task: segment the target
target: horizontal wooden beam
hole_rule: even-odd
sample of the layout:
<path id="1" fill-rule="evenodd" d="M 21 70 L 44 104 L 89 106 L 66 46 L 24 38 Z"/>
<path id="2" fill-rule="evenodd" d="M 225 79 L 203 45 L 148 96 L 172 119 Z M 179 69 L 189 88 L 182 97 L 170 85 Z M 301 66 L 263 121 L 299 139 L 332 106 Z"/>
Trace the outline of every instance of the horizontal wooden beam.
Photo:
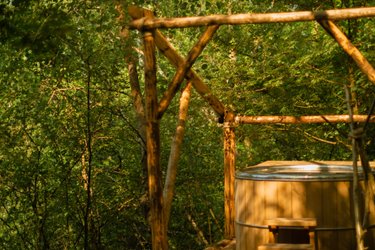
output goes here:
<path id="1" fill-rule="evenodd" d="M 269 13 L 249 13 L 245 14 L 223 15 L 198 16 L 194 17 L 161 18 L 150 18 L 144 17 L 130 22 L 129 27 L 131 29 L 136 29 L 140 30 L 144 29 L 167 28 L 178 28 L 202 26 L 213 25 L 232 25 L 249 24 L 272 23 L 299 22 L 302 21 L 338 20 L 353 19 L 367 17 L 375 17 L 375 7 L 362 7 L 358 8 L 337 9 L 322 11 L 303 11 L 291 12 Z M 131 16 L 138 16 L 130 12 L 134 11 L 140 11 L 135 9 L 128 9 Z"/>
<path id="2" fill-rule="evenodd" d="M 317 115 L 313 116 L 236 116 L 235 121 L 240 124 L 274 124 L 278 123 L 285 124 L 301 124 L 324 123 L 349 123 L 350 119 L 349 115 Z M 353 115 L 353 121 L 362 123 L 366 122 L 368 115 Z M 369 122 L 375 122 L 375 116 L 370 116 Z"/>

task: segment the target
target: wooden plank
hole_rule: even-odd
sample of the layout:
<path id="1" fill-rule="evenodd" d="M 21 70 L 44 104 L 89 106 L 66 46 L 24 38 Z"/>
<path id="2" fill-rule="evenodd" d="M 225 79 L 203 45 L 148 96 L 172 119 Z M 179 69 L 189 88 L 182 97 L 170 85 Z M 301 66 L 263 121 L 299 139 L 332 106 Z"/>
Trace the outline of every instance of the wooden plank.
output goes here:
<path id="1" fill-rule="evenodd" d="M 261 250 L 313 250 L 313 246 L 312 246 L 308 244 L 265 244 L 260 246 L 256 249 Z"/>
<path id="2" fill-rule="evenodd" d="M 192 27 L 212 25 L 222 25 L 227 24 L 232 25 L 249 24 L 272 23 L 299 22 L 303 21 L 326 20 L 337 20 L 352 19 L 366 17 L 375 17 L 375 7 L 363 7 L 361 8 L 355 8 L 339 9 L 320 11 L 301 11 L 291 12 L 269 13 L 249 13 L 245 14 L 223 15 L 198 16 L 194 17 L 161 18 L 143 18 L 132 21 L 129 25 L 129 29 L 137 29 L 139 30 L 161 28 L 175 28 Z"/>
<path id="3" fill-rule="evenodd" d="M 267 225 L 267 220 L 275 218 L 277 218 L 278 207 L 277 190 L 277 182 L 271 181 L 267 182 L 265 182 L 265 211 L 264 209 L 265 217 L 265 223 L 263 224 Z M 270 243 L 274 243 L 275 241 L 275 237 L 271 231 L 269 231 L 268 242 Z"/>
<path id="4" fill-rule="evenodd" d="M 255 196 L 255 187 L 256 183 L 252 181 L 247 180 L 246 184 L 246 188 L 244 191 L 246 194 L 246 204 L 247 206 L 245 216 L 245 220 L 247 224 L 254 224 L 254 211 L 256 211 L 257 207 L 256 207 L 254 202 Z M 244 244 L 244 248 L 239 248 L 242 249 L 253 249 L 255 248 L 255 244 L 256 232 L 254 228 L 246 227 L 246 234 L 242 235 L 244 236 L 243 241 L 247 243 Z"/>
<path id="5" fill-rule="evenodd" d="M 328 228 L 337 228 L 337 218 L 339 212 L 337 208 L 337 197 L 336 182 L 322 182 L 322 203 L 321 205 L 323 210 L 322 215 L 322 220 L 320 226 Z M 337 246 L 338 240 L 338 236 L 339 232 L 329 231 L 324 231 L 319 233 L 320 235 L 321 243 L 320 245 L 321 249 L 339 249 Z M 340 216 L 341 221 L 344 218 Z"/>
<path id="6" fill-rule="evenodd" d="M 292 206 L 292 218 L 307 218 L 307 214 L 306 209 L 307 211 L 306 200 L 306 192 L 305 183 L 301 182 L 292 182 L 292 192 L 291 196 Z M 306 223 L 309 221 L 311 220 L 307 220 Z M 316 221 L 315 219 L 315 223 L 316 225 Z M 296 222 L 297 223 L 298 219 Z"/>
<path id="7" fill-rule="evenodd" d="M 332 21 L 327 20 L 329 21 L 324 20 L 324 21 L 319 22 L 328 33 L 333 36 L 333 37 L 347 54 L 352 58 L 363 73 L 367 75 L 368 79 L 374 84 L 375 84 L 375 70 L 365 57 L 362 54 L 351 42 L 346 36 L 340 29 L 339 27 L 335 25 Z"/>
<path id="8" fill-rule="evenodd" d="M 236 116 L 235 121 L 241 124 L 274 124 L 278 123 L 285 124 L 297 124 L 320 123 L 350 123 L 349 115 L 312 115 L 310 116 Z M 353 115 L 353 122 L 360 122 L 365 123 L 368 117 L 367 115 Z M 371 116 L 368 122 L 375 122 L 375 116 Z"/>
<path id="9" fill-rule="evenodd" d="M 317 226 L 319 227 L 321 226 L 322 216 L 322 186 L 321 182 L 306 182 L 305 185 L 306 189 L 306 193 L 309 195 L 306 198 L 306 205 L 307 209 L 306 214 L 307 217 L 316 218 L 317 222 Z M 320 249 L 320 232 L 315 235 L 318 239 L 318 244 L 317 249 Z"/>
<path id="10" fill-rule="evenodd" d="M 353 227 L 354 223 L 350 204 L 352 199 L 351 195 L 351 191 L 350 182 L 349 181 L 345 182 L 341 182 L 337 183 L 337 192 L 338 198 L 337 207 L 337 211 L 339 211 L 339 216 L 342 218 L 348 218 L 344 220 L 342 219 L 338 220 L 337 226 L 342 228 L 347 227 Z M 350 230 L 344 231 L 339 232 L 340 238 L 338 244 L 337 249 L 351 249 L 355 248 L 355 237 L 354 230 Z"/>
<path id="11" fill-rule="evenodd" d="M 254 181 L 254 190 L 253 201 L 254 207 L 251 219 L 252 224 L 260 225 L 264 225 L 265 215 L 264 211 L 265 207 L 265 181 Z M 265 243 L 268 239 L 268 230 L 254 229 L 253 246 L 255 246 L 253 249 L 257 246 Z"/>
<path id="12" fill-rule="evenodd" d="M 272 219 L 277 218 L 278 216 L 278 207 L 277 190 L 277 186 L 278 188 L 277 182 L 273 181 L 270 181 L 265 183 L 265 217 L 266 221 Z"/>
<path id="13" fill-rule="evenodd" d="M 234 222 L 235 217 L 234 194 L 235 172 L 235 138 L 234 127 L 231 121 L 225 122 L 224 127 L 224 196 L 225 204 L 224 202 L 225 222 L 224 226 L 225 230 L 225 239 L 233 239 L 235 236 L 235 231 Z"/>
<path id="14" fill-rule="evenodd" d="M 186 59 L 183 63 L 179 65 L 175 74 L 171 82 L 160 101 L 158 111 L 158 116 L 160 119 L 168 107 L 171 101 L 177 92 L 187 73 L 190 69 L 196 60 L 208 43 L 212 38 L 216 31 L 220 27 L 217 25 L 212 26 L 208 26 L 206 30 L 202 35 L 197 43 L 190 51 Z"/>
<path id="15" fill-rule="evenodd" d="M 316 227 L 317 225 L 316 219 L 314 218 L 305 218 L 297 217 L 295 218 L 280 218 L 268 219 L 266 220 L 266 224 L 270 226 L 276 226 L 295 227 Z"/>
<path id="16" fill-rule="evenodd" d="M 236 191 L 235 195 L 236 213 L 235 212 L 236 221 L 240 223 L 236 224 L 236 228 L 235 233 L 236 233 L 237 249 L 243 250 L 256 248 L 254 240 L 257 236 L 256 233 L 256 229 L 246 226 L 240 224 L 253 224 L 254 224 L 254 212 L 257 208 L 254 203 L 255 191 L 254 186 L 254 182 L 249 180 L 242 180 L 236 179 Z"/>
<path id="17" fill-rule="evenodd" d="M 291 182 L 279 182 L 277 183 L 278 187 L 278 200 L 279 204 L 278 213 L 278 217 L 291 218 L 292 218 L 292 186 Z"/>

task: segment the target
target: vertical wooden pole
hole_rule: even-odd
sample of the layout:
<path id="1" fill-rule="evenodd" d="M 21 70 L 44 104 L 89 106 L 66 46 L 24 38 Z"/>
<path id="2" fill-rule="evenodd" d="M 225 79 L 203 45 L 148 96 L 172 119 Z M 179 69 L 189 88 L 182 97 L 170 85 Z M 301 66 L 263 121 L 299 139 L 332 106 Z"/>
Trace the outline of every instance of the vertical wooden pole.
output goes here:
<path id="1" fill-rule="evenodd" d="M 146 128 L 147 150 L 148 179 L 150 203 L 150 219 L 152 238 L 152 250 L 162 250 L 167 249 L 166 227 L 164 221 L 163 205 L 162 186 L 161 180 L 162 176 L 160 166 L 160 122 L 157 118 L 158 107 L 156 81 L 156 69 L 155 48 L 153 32 L 149 31 L 144 31 L 144 57 L 145 73 L 146 113 Z"/>
<path id="2" fill-rule="evenodd" d="M 228 113 L 225 120 L 224 125 L 224 198 L 225 226 L 225 239 L 233 239 L 235 236 L 235 215 L 234 200 L 235 178 L 235 144 L 234 121 L 234 116 L 232 113 Z"/>

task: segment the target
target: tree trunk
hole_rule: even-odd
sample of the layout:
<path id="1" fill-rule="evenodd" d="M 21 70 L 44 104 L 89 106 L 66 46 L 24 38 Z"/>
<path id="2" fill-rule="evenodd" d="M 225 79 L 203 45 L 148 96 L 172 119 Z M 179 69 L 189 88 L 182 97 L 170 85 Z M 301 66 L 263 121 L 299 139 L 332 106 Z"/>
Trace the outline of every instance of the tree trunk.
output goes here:
<path id="1" fill-rule="evenodd" d="M 362 227 L 362 215 L 360 210 L 361 204 L 360 198 L 361 191 L 359 182 L 358 169 L 358 164 L 357 166 L 358 158 L 358 148 L 357 148 L 354 123 L 352 118 L 353 116 L 353 110 L 351 104 L 351 97 L 349 89 L 345 84 L 345 93 L 348 109 L 350 120 L 350 124 L 352 148 L 353 172 L 353 187 L 352 191 L 353 197 L 353 201 L 354 219 L 356 236 L 357 244 L 357 250 L 365 250 L 364 241 L 365 232 Z"/>

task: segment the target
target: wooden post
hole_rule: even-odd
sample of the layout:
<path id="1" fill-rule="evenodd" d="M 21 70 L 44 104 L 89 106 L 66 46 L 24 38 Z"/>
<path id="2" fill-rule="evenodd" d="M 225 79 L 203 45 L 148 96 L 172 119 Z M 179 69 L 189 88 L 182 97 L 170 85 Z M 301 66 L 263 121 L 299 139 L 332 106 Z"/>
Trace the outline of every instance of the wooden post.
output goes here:
<path id="1" fill-rule="evenodd" d="M 232 113 L 228 113 L 225 118 L 224 127 L 224 201 L 225 223 L 225 239 L 233 239 L 235 236 L 235 213 L 234 200 L 235 178 L 235 143 L 234 120 L 234 116 Z"/>
<path id="2" fill-rule="evenodd" d="M 175 95 L 185 76 L 192 66 L 197 58 L 201 53 L 213 36 L 219 27 L 217 24 L 213 26 L 209 26 L 200 38 L 198 42 L 190 51 L 185 61 L 180 65 L 179 65 L 176 73 L 171 83 L 160 101 L 159 105 L 158 114 L 159 118 L 161 117 L 168 107 L 171 101 Z"/>
<path id="3" fill-rule="evenodd" d="M 144 59 L 145 75 L 146 111 L 146 127 L 147 149 L 148 181 L 149 186 L 150 208 L 150 219 L 152 238 L 152 250 L 163 250 L 168 248 L 167 242 L 166 229 L 164 220 L 162 184 L 161 180 L 162 176 L 160 166 L 160 134 L 159 121 L 157 118 L 157 112 L 158 104 L 157 99 L 156 76 L 156 70 L 155 47 L 153 35 L 152 31 L 146 31 L 144 34 Z"/>
<path id="4" fill-rule="evenodd" d="M 370 81 L 374 84 L 375 84 L 375 70 L 372 66 L 356 47 L 355 47 L 341 30 L 331 21 L 330 21 L 323 20 L 319 22 L 322 26 L 338 43 L 347 54 L 353 59 L 364 74 L 366 74 Z"/>
<path id="5" fill-rule="evenodd" d="M 321 11 L 299 11 L 291 12 L 269 13 L 253 13 L 229 15 L 215 15 L 190 17 L 168 18 L 142 18 L 132 21 L 129 25 L 129 29 L 136 29 L 140 30 L 144 29 L 161 28 L 175 28 L 192 27 L 212 25 L 225 25 L 223 24 L 232 25 L 249 24 L 272 23 L 301 22 L 302 21 L 327 20 L 338 20 L 353 19 L 363 17 L 375 17 L 375 7 L 361 7 L 359 8 L 355 8 L 337 9 Z"/>

